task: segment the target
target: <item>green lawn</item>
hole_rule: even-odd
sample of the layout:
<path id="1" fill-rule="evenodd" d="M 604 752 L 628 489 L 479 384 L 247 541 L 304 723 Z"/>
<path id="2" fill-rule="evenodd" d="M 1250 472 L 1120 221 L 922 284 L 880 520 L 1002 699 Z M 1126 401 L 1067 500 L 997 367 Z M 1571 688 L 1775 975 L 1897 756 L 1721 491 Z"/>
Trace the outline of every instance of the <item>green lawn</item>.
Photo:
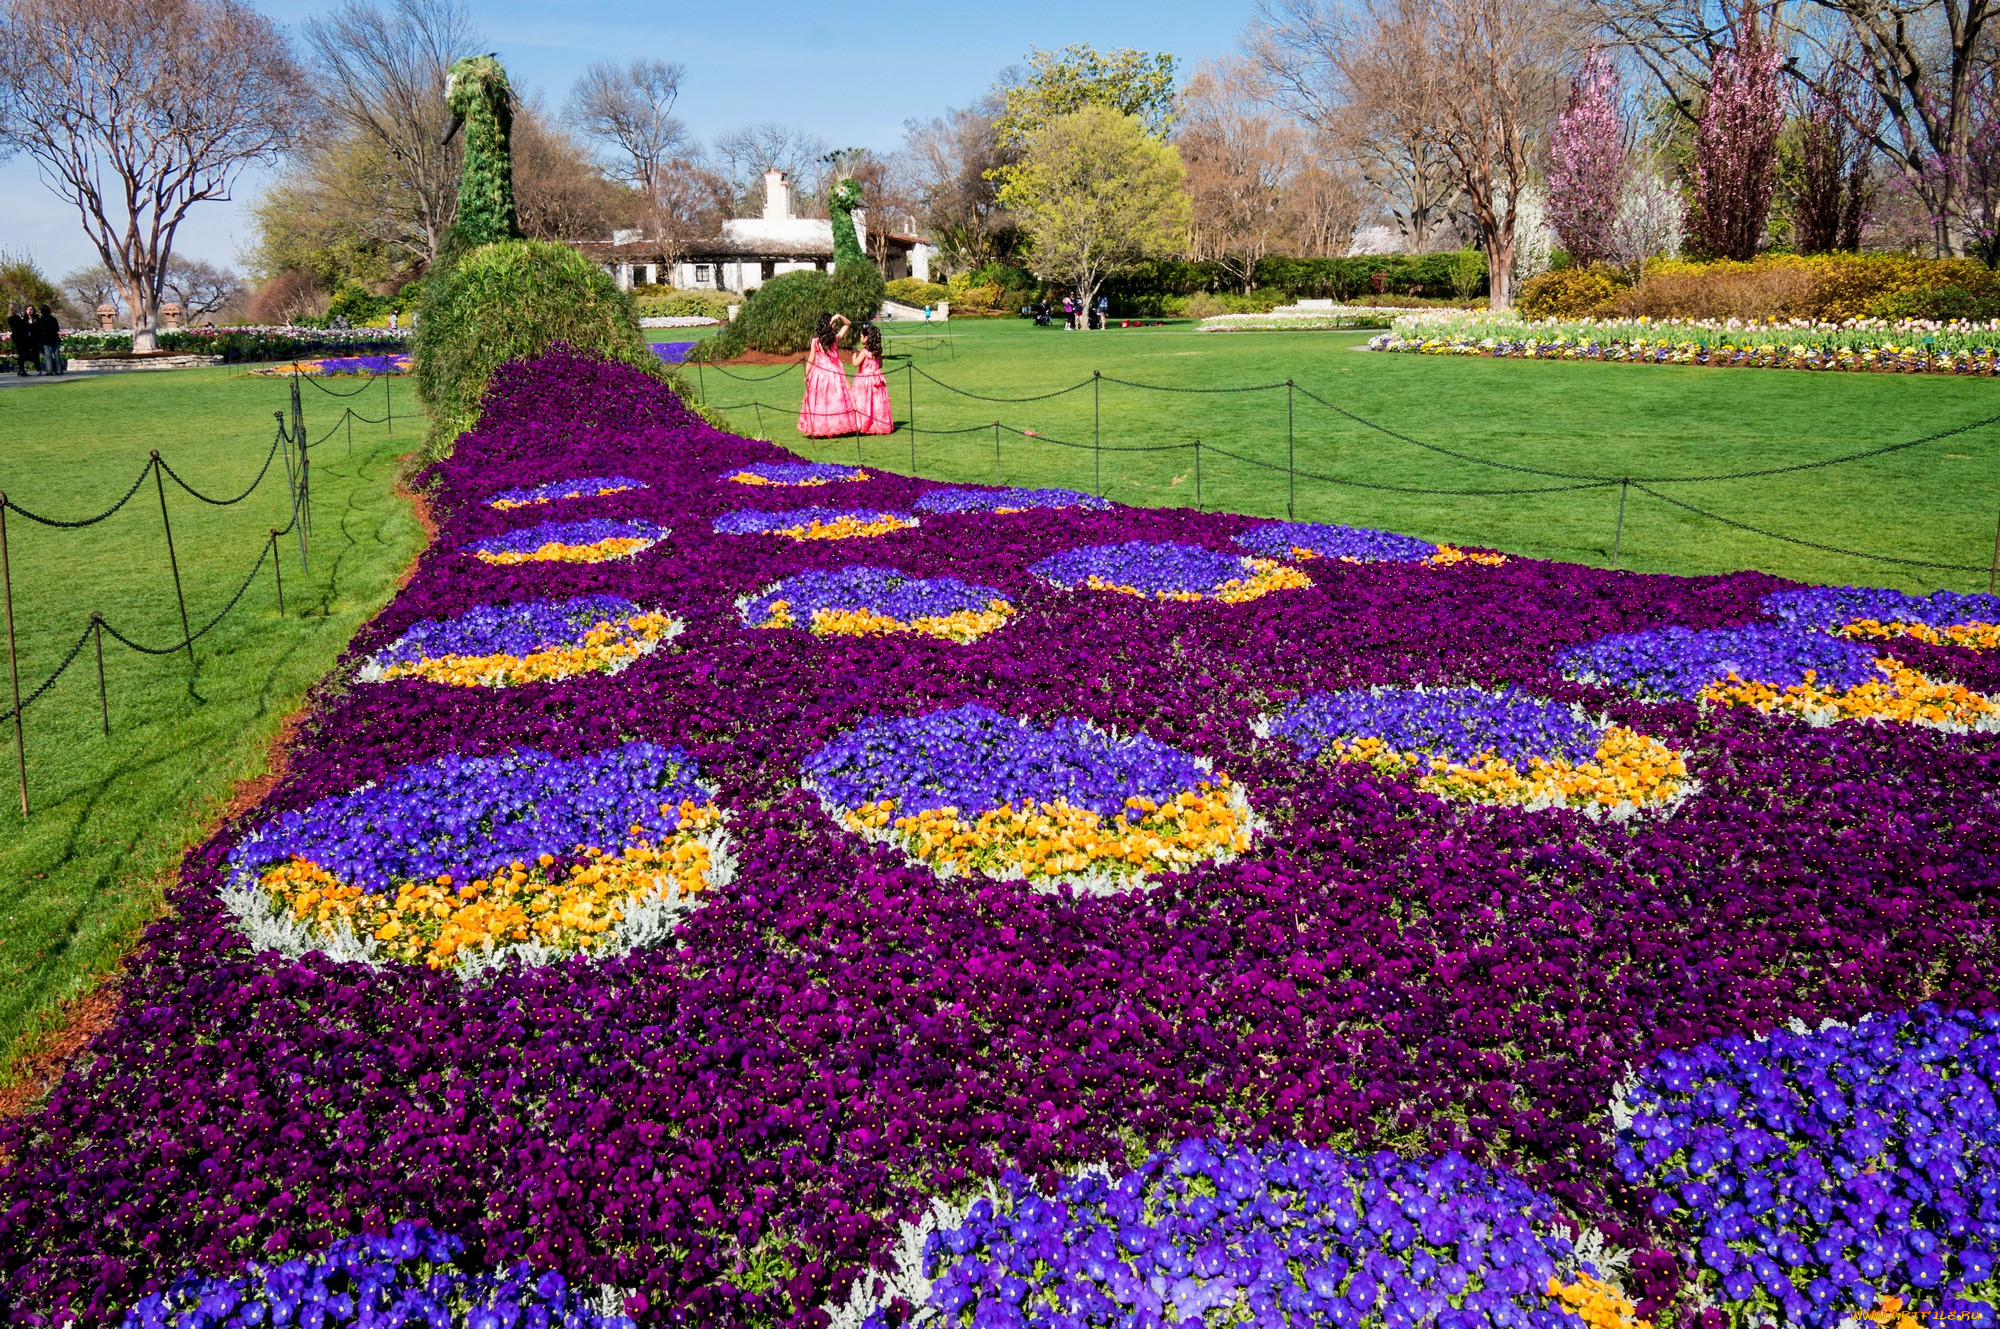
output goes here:
<path id="1" fill-rule="evenodd" d="M 1729 472 L 1831 457 L 2000 414 L 2000 383 L 1963 379 L 1419 357 L 1364 352 L 1365 333 L 1200 334 L 1187 325 L 1081 335 L 1013 320 L 956 321 L 951 346 L 890 342 L 889 374 L 899 422 L 908 420 L 912 363 L 954 387 L 993 396 L 1031 396 L 1104 375 L 1185 388 L 1295 381 L 1328 401 L 1414 439 L 1517 465 L 1618 476 Z M 1972 568 L 1940 573 L 1821 552 L 1731 529 L 1630 491 L 1619 565 L 1649 572 L 1708 573 L 1755 567 L 1810 581 L 1985 589 L 2000 511 L 2000 425 L 1882 458 L 1779 477 L 1660 488 L 1678 498 L 1735 520 L 1817 543 Z M 1610 564 L 1619 507 L 1618 487 L 1543 495 L 1419 495 L 1300 480 L 1296 514 L 1598 565 Z M 1105 384 L 1100 395 L 1104 492 L 1136 505 L 1196 503 L 1193 450 L 1115 453 L 1122 448 L 1202 441 L 1282 468 L 1287 460 L 1285 391 L 1232 395 L 1150 392 Z M 1034 403 L 979 402 L 914 377 L 919 430 L 972 429 L 962 436 L 916 435 L 917 472 L 942 479 L 1094 487 L 1092 390 Z M 1294 401 L 1297 468 L 1340 478 L 1416 488 L 1491 489 L 1563 484 L 1454 460 L 1346 420 L 1300 396 Z M 804 441 L 791 425 L 801 387 L 798 372 L 758 383 L 772 368 L 693 371 L 713 405 L 765 402 L 725 411 L 738 427 L 822 459 L 854 459 L 855 443 Z M 1200 480 L 1204 507 L 1283 517 L 1287 478 L 1203 450 Z M 908 470 L 911 438 L 903 432 L 863 442 L 859 454 L 873 465 Z M 1042 436 L 1002 434 L 997 468 L 992 421 Z"/>
<path id="2" fill-rule="evenodd" d="M 351 457 L 344 429 L 313 451 L 314 524 L 309 570 L 300 570 L 297 540 L 284 544 L 285 618 L 278 617 L 269 564 L 233 614 L 197 645 L 198 671 L 191 696 L 185 656 L 145 657 L 107 641 L 105 665 L 112 734 L 101 732 L 95 656 L 89 647 L 49 694 L 25 710 L 32 816 L 21 822 L 11 721 L 0 732 L 0 1075 L 49 1028 L 64 1001 L 110 970 L 157 909 L 167 874 L 225 805 L 235 783 L 262 771 L 272 736 L 362 621 L 383 605 L 423 540 L 409 502 L 395 494 L 400 454 L 416 444 L 423 422 L 405 383 L 398 383 L 394 442 L 382 425 L 355 425 Z M 0 487 L 19 505 L 62 519 L 94 514 L 123 494 L 153 447 L 193 486 L 217 497 L 242 492 L 263 462 L 288 391 L 284 382 L 220 369 L 116 376 L 0 390 Z M 154 646 L 179 641 L 180 626 L 156 493 L 149 479 L 131 503 L 105 523 L 77 531 L 49 530 L 12 514 L 8 528 L 24 690 L 39 682 L 59 663 L 95 609 L 133 639 Z M 167 500 L 191 618 L 198 629 L 238 590 L 272 527 L 285 526 L 291 507 L 281 462 L 248 501 L 227 509 L 198 503 L 167 481 Z M 307 388 L 307 428 L 315 438 L 340 418 L 342 405 Z M 355 400 L 365 415 L 383 415 L 380 387 Z"/>

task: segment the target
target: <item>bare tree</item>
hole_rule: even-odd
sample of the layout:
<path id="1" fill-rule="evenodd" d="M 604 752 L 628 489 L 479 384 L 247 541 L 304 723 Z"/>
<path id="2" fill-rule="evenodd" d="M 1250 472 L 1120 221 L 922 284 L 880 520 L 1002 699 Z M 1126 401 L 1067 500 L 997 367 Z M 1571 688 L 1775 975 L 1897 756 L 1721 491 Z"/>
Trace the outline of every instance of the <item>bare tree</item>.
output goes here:
<path id="1" fill-rule="evenodd" d="M 31 155 L 49 185 L 75 207 L 101 259 L 118 282 L 131 312 L 135 350 L 155 349 L 155 318 L 176 232 L 195 204 L 228 199 L 243 168 L 277 156 L 306 117 L 302 81 L 277 27 L 240 0 L 7 0 L 0 12 L 0 140 Z"/>
<path id="2" fill-rule="evenodd" d="M 1313 128 L 1320 139 L 1352 159 L 1401 234 L 1405 250 L 1419 252 L 1448 220 L 1461 195 L 1452 160 L 1433 131 L 1442 113 L 1437 8 L 1426 0 L 1362 0 L 1350 6 L 1335 0 L 1260 0 L 1246 39 L 1246 48 L 1274 102 Z"/>
<path id="3" fill-rule="evenodd" d="M 452 119 L 443 101 L 446 75 L 453 61 L 476 52 L 482 43 L 462 0 L 388 0 L 385 6 L 350 0 L 329 13 L 305 22 L 304 33 L 315 58 L 317 82 L 332 129 L 372 140 L 384 150 L 399 185 L 394 203 L 402 233 L 397 242 L 417 268 L 437 261 L 455 213 L 461 139 L 441 142 Z"/>
<path id="4" fill-rule="evenodd" d="M 1300 136 L 1294 127 L 1263 110 L 1250 94 L 1251 71 L 1232 61 L 1200 65 L 1184 91 L 1175 140 L 1184 164 L 1191 203 L 1189 254 L 1194 259 L 1216 261 L 1246 293 L 1252 286 L 1256 266 L 1283 234 L 1282 199 L 1291 161 L 1296 157 Z"/>
<path id="5" fill-rule="evenodd" d="M 532 238 L 572 242 L 599 238 L 618 228 L 631 225 L 647 207 L 643 198 L 607 177 L 590 160 L 581 143 L 543 111 L 537 100 L 525 101 L 515 109 L 511 139 L 517 214 L 522 233 Z"/>
<path id="6" fill-rule="evenodd" d="M 661 173 L 670 161 L 688 155 L 688 135 L 684 124 L 672 114 L 685 73 L 684 65 L 656 60 L 638 60 L 624 66 L 608 61 L 593 62 L 573 86 L 565 118 L 588 138 L 621 154 L 625 175 L 646 199 L 658 197 Z"/>
<path id="7" fill-rule="evenodd" d="M 1520 201 L 1544 153 L 1548 128 L 1557 115 L 1585 28 L 1580 14 L 1555 0 L 1443 0 L 1435 54 L 1442 92 L 1435 137 L 1453 160 L 1469 212 L 1477 225 L 1487 254 L 1491 308 L 1504 309 L 1511 303 L 1515 240 Z"/>
<path id="8" fill-rule="evenodd" d="M 99 306 L 109 304 L 122 312 L 118 283 L 107 267 L 97 264 L 72 270 L 61 278 L 59 284 L 65 303 L 83 318 L 79 326 L 94 326 L 95 312 Z"/>
<path id="9" fill-rule="evenodd" d="M 1286 179 L 1280 205 L 1281 219 L 1295 253 L 1307 257 L 1333 257 L 1347 254 L 1365 212 L 1365 184 L 1344 157 L 1328 145 L 1307 141 L 1303 146 L 1297 164 Z"/>
<path id="10" fill-rule="evenodd" d="M 928 121 L 906 121 L 904 146 L 896 159 L 904 190 L 919 207 L 944 266 L 956 270 L 970 269 L 1012 253 L 1017 229 L 999 200 L 1001 170 L 1017 158 L 1016 152 L 1000 145 L 995 125 L 1002 104 L 995 94 L 972 106 L 954 109 Z"/>
<path id="11" fill-rule="evenodd" d="M 715 140 L 714 151 L 724 178 L 730 183 L 739 215 L 759 211 L 763 202 L 763 173 L 772 167 L 787 172 L 801 187 L 794 191 L 794 202 L 810 207 L 824 170 L 829 145 L 815 133 L 776 122 L 764 122 L 725 133 Z"/>
<path id="12" fill-rule="evenodd" d="M 190 260 L 177 257 L 170 262 L 163 283 L 163 292 L 181 305 L 184 318 L 190 320 L 215 313 L 243 298 L 245 294 L 243 284 L 234 272 L 200 260 Z"/>

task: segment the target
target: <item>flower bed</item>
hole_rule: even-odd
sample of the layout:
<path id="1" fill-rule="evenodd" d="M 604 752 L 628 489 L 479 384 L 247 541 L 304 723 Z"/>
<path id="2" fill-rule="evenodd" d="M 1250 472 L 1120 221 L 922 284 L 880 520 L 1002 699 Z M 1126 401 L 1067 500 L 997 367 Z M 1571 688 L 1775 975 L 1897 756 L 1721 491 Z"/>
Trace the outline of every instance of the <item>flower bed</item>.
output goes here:
<path id="1" fill-rule="evenodd" d="M 641 521 L 594 519 L 574 522 L 552 522 L 510 531 L 467 544 L 464 551 L 483 562 L 501 566 L 532 562 L 596 563 L 635 557 L 667 536 L 668 527 Z"/>
<path id="2" fill-rule="evenodd" d="M 1399 316 L 1389 331 L 1368 340 L 1369 350 L 1425 354 L 1835 371 L 1930 373 L 1990 376 L 2000 373 L 2000 324 L 1917 321 L 1893 323 L 1868 319 L 1831 323 L 1718 320 L 1537 320 L 1510 313 L 1437 311 Z"/>
<path id="3" fill-rule="evenodd" d="M 1227 555 L 1182 542 L 1132 542 L 1074 549 L 1040 561 L 1029 570 L 1059 589 L 1093 589 L 1158 600 L 1243 603 L 1283 589 L 1309 589 L 1313 582 L 1304 574 L 1270 559 Z"/>
<path id="4" fill-rule="evenodd" d="M 597 497 L 647 488 L 644 482 L 620 475 L 608 475 L 553 481 L 531 486 L 520 486 L 501 491 L 488 500 L 488 505 L 503 511 L 583 497 Z"/>
<path id="5" fill-rule="evenodd" d="M 927 514 L 1009 514 L 1033 511 L 1080 510 L 1087 511 L 1109 511 L 1113 505 L 1108 501 L 1083 492 L 1060 488 L 941 488 L 928 491 L 914 505 L 916 511 Z"/>
<path id="6" fill-rule="evenodd" d="M 870 478 L 866 470 L 834 463 L 787 463 L 759 462 L 742 467 L 730 473 L 726 479 L 743 484 L 782 487 L 817 487 L 833 483 L 865 481 Z"/>
<path id="7" fill-rule="evenodd" d="M 1437 1325 L 1608 1324 L 1624 1311 L 1681 1329 L 1746 1329 L 1762 1302 L 1736 1302 L 1701 1250 L 1714 1209 L 1692 1149 L 1621 1167 L 1617 1088 L 1637 1069 L 1690 1114 L 1723 1111 L 1691 1049 L 1891 1011 L 1991 1011 L 2000 921 L 2000 738 L 1899 722 L 1809 725 L 1702 699 L 1715 658 L 1654 651 L 1610 685 L 1568 678 L 1570 653 L 1665 629 L 1786 635 L 1791 666 L 1879 672 L 1886 659 L 1958 687 L 1991 672 L 1991 656 L 1902 636 L 1861 641 L 1773 617 L 1789 584 L 1765 575 L 1659 578 L 1516 558 L 1497 568 L 1308 564 L 1316 584 L 1229 604 L 1055 590 L 1033 568 L 1095 544 L 1193 548 L 1227 565 L 1253 520 L 1165 508 L 937 518 L 898 532 L 882 562 L 913 579 L 995 589 L 1015 608 L 1004 629 L 962 644 L 902 632 L 827 641 L 747 627 L 737 603 L 776 583 L 851 566 L 853 546 L 716 534 L 734 508 L 803 497 L 722 482 L 734 469 L 795 457 L 709 427 L 639 370 L 556 354 L 497 375 L 480 425 L 425 477 L 439 538 L 300 723 L 275 788 L 194 850 L 121 979 L 117 1014 L 43 1103 L 0 1126 L 0 1308 L 16 1323 L 109 1327 L 192 1273 L 211 1291 L 410 1222 L 465 1242 L 451 1264 L 470 1280 L 528 1267 L 618 1298 L 639 1325 L 823 1326 L 860 1280 L 896 1270 L 906 1222 L 1003 1195 L 950 1264 L 981 1325 L 1008 1319 L 1011 1296 L 1108 1295 L 1120 1261 L 1169 1307 L 1222 1285 L 1286 1296 L 1262 1241 L 1296 1241 L 1376 1281 L 1375 1320 L 1428 1312 L 1451 1264 L 1486 1291 L 1501 1206 L 1528 1224 L 1506 1256 L 1546 1254 L 1560 1282 L 1474 1303 L 1444 1283 Z M 1856 1186 L 1883 1203 L 1869 1218 L 1752 1215 L 1744 1154 L 1708 1154 L 1753 1228 L 1732 1249 L 1777 1263 L 1803 1298 L 1844 1259 L 1911 1313 L 1942 1311 L 1986 1225 L 1983 1049 L 1957 1059 L 1835 1048 L 1835 1061 L 1735 1091 L 1766 1171 L 1820 1144 L 1801 1114 L 1846 1102 Z M 1432 797 L 1417 770 L 1313 759 L 1256 727 L 1311 696 L 1466 685 L 1583 712 L 1681 753 L 1690 787 L 1671 811 L 1620 820 Z M 264 887 L 333 892 L 293 864 L 313 862 L 378 905 L 405 900 L 408 930 L 465 924 L 461 886 L 497 878 L 521 908 L 571 892 L 608 916 L 602 859 L 681 835 L 684 805 L 728 818 L 702 891 L 631 949 L 611 926 L 594 946 L 474 933 L 447 964 L 360 931 L 313 898 L 299 920 Z M 419 624 L 459 622 L 483 606 L 609 595 L 686 623 L 672 644 L 622 669 L 509 688 L 348 683 Z M 485 565 L 459 552 L 523 521 L 488 504 L 494 493 L 572 475 L 628 475 L 647 486 L 594 501 L 609 517 L 675 527 L 670 550 L 616 562 Z M 1031 856 L 1094 819 L 1108 841 L 1228 776 L 1208 833 L 1176 811 L 1141 873 Z M 1152 1209 L 1110 1231 L 1111 1192 L 1059 1220 L 1081 1240 L 1038 1269 L 1014 1234 L 1053 1228 L 1028 1203 L 1082 1183 L 1138 1173 Z M 579 765 L 639 752 L 682 753 L 670 775 L 579 781 Z M 874 472 L 870 508 L 909 514 L 936 484 Z M 1414 1204 L 1490 1230 L 1433 1250 Z M 956 806 L 949 844 L 904 838 L 909 814 Z M 1354 1196 L 1282 1184 L 1307 1150 Z M 1899 1202 L 1938 1245 L 1886 1249 Z M 1315 1288 L 1301 1267 L 1289 1295 L 1349 1299 L 1351 1280 Z M 986 825 L 1004 798 L 1047 824 Z M 1925 1024 L 1896 1048 L 1947 1043 Z M 1178 1149 L 1212 1141 L 1184 1174 Z"/>
<path id="8" fill-rule="evenodd" d="M 714 533 L 724 535 L 744 535 L 767 534 L 783 536 L 797 542 L 876 536 L 918 527 L 919 519 L 902 513 L 874 510 L 845 510 L 822 507 L 808 507 L 787 511 L 740 510 L 718 517 L 713 524 Z"/>
<path id="9" fill-rule="evenodd" d="M 804 777 L 836 822 L 868 839 L 889 843 L 946 877 L 969 872 L 1000 878 L 1021 877 L 1043 889 L 1069 882 L 1100 894 L 1137 883 L 1154 873 L 1232 858 L 1248 847 L 1254 822 L 1241 789 L 1203 760 L 1141 736 L 1122 739 L 1081 721 L 1059 721 L 1045 728 L 972 704 L 923 717 L 869 721 L 806 759 Z"/>
<path id="10" fill-rule="evenodd" d="M 412 371 L 412 357 L 408 352 L 365 355 L 332 356 L 298 360 L 255 368 L 250 371 L 254 375 L 287 377 L 295 375 L 310 377 L 373 377 L 406 375 Z"/>
<path id="11" fill-rule="evenodd" d="M 616 596 L 583 596 L 563 600 L 480 606 L 456 617 L 416 623 L 391 645 L 365 661 L 357 676 L 364 683 L 414 677 L 448 685 L 494 687 L 560 679 L 583 673 L 615 674 L 679 633 L 683 625 L 662 612 L 642 610 L 635 602 Z"/>
<path id="12" fill-rule="evenodd" d="M 1283 560 L 1304 561 L 1323 558 L 1347 563 L 1396 562 L 1426 563 L 1436 567 L 1468 563 L 1486 566 L 1503 566 L 1506 556 L 1490 551 L 1467 551 L 1451 545 L 1440 545 L 1396 533 L 1334 524 L 1295 522 L 1270 522 L 1235 535 L 1234 543 L 1256 555 Z"/>
<path id="13" fill-rule="evenodd" d="M 863 636 L 908 633 L 969 643 L 1003 626 L 1014 613 L 1014 606 L 995 588 L 971 585 L 956 578 L 916 579 L 893 569 L 851 567 L 829 572 L 809 572 L 783 580 L 737 602 L 744 625 L 754 628 L 804 628 L 818 636 Z"/>
<path id="14" fill-rule="evenodd" d="M 1878 588 L 1808 587 L 1774 593 L 1764 603 L 1765 612 L 1780 622 L 1863 640 L 1908 637 L 1931 644 L 1986 650 L 2000 646 L 2000 597 L 1988 594 L 1963 594 L 1943 590 L 1924 597 Z"/>
<path id="15" fill-rule="evenodd" d="M 1817 726 L 1855 718 L 1895 721 L 1954 732 L 2000 730 L 2000 702 L 1953 682 L 1932 680 L 1908 665 L 1853 642 L 1788 626 L 1758 626 L 1700 631 L 1674 627 L 1613 636 L 1566 652 L 1560 660 L 1567 674 L 1579 680 L 1626 688 L 1647 695 L 1751 707 L 1766 712 L 1795 716 Z"/>
<path id="16" fill-rule="evenodd" d="M 296 957 L 317 949 L 341 959 L 374 964 L 400 963 L 477 972 L 513 958 L 532 965 L 575 951 L 612 956 L 659 939 L 702 891 L 726 884 L 732 865 L 713 796 L 684 752 L 635 742 L 568 762 L 524 748 L 497 758 L 445 758 L 406 769 L 389 782 L 323 800 L 251 833 L 233 852 L 223 899 L 243 922 L 250 941 Z"/>
<path id="17" fill-rule="evenodd" d="M 1616 818 L 1674 805 L 1691 790 L 1684 756 L 1658 740 L 1586 715 L 1581 708 L 1532 697 L 1511 688 L 1498 693 L 1472 688 L 1378 688 L 1308 695 L 1272 719 L 1262 732 L 1295 743 L 1308 757 L 1365 763 L 1386 774 L 1421 772 L 1416 787 L 1443 797 L 1532 808 L 1567 807 Z"/>

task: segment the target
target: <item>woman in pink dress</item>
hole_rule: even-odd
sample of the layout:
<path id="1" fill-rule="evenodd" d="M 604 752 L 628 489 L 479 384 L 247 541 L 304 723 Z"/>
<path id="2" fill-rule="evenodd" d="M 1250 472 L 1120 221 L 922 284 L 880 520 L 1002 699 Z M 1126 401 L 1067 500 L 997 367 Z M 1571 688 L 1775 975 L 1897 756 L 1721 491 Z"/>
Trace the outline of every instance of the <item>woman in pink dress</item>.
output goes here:
<path id="1" fill-rule="evenodd" d="M 844 316 L 822 313 L 810 347 L 805 372 L 805 388 L 797 426 L 802 435 L 819 438 L 842 436 L 851 432 L 852 413 L 846 376 L 836 345 L 849 324 Z"/>
<path id="2" fill-rule="evenodd" d="M 852 431 L 857 434 L 886 435 L 894 431 L 892 399 L 882 370 L 882 338 L 876 325 L 870 321 L 860 328 L 860 344 L 855 354 L 855 372 L 850 388 L 850 400 L 853 412 Z"/>

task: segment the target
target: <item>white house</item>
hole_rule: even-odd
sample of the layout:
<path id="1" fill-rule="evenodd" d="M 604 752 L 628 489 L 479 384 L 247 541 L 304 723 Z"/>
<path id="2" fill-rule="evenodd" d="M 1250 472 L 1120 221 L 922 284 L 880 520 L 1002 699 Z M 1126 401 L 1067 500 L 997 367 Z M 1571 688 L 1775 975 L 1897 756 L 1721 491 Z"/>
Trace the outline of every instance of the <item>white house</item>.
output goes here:
<path id="1" fill-rule="evenodd" d="M 807 270 L 830 271 L 835 263 L 831 220 L 792 216 L 790 180 L 786 173 L 773 169 L 765 173 L 765 205 L 762 217 L 724 220 L 720 235 L 695 243 L 678 262 L 669 262 L 653 243 L 622 234 L 611 242 L 587 242 L 578 247 L 605 266 L 622 289 L 651 284 L 742 293 L 757 289 L 763 282 L 782 273 Z M 922 237 L 869 227 L 865 211 L 854 213 L 855 227 L 888 280 L 911 276 L 929 280 L 931 247 Z"/>

